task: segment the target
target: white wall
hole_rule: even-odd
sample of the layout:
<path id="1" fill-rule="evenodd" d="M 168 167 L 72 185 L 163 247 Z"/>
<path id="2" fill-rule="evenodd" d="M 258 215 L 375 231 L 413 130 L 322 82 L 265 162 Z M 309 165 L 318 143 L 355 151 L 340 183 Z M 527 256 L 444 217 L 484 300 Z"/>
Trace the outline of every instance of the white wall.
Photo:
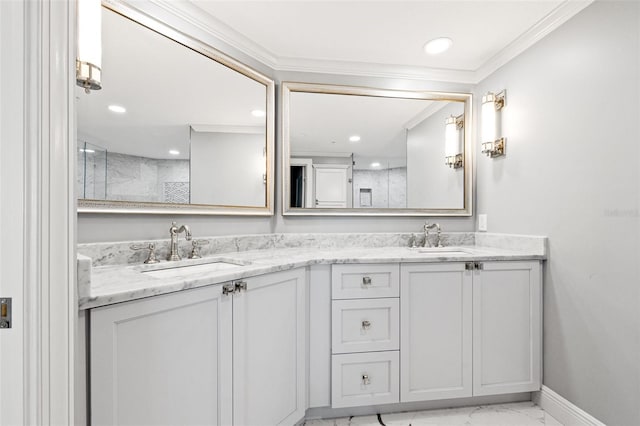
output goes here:
<path id="1" fill-rule="evenodd" d="M 464 207 L 464 168 L 453 169 L 445 164 L 445 119 L 451 115 L 458 116 L 464 113 L 464 103 L 452 102 L 407 131 L 407 205 L 412 208 L 423 208 L 460 209 Z"/>
<path id="2" fill-rule="evenodd" d="M 197 204 L 203 204 L 264 207 L 266 203 L 266 186 L 264 182 L 264 175 L 266 171 L 266 158 L 263 151 L 265 146 L 265 134 L 230 133 L 222 132 L 198 132 L 192 131 L 190 143 L 191 157 L 191 202 Z"/>
<path id="3" fill-rule="evenodd" d="M 544 384 L 605 423 L 612 425 L 640 425 L 640 228 L 639 224 L 640 162 L 639 102 L 640 96 L 640 24 L 639 3 L 606 1 L 593 4 L 534 46 L 481 83 L 475 91 L 476 111 L 482 94 L 507 88 L 507 105 L 503 111 L 503 133 L 507 140 L 507 157 L 492 160 L 477 154 L 477 213 L 488 213 L 488 229 L 492 232 L 548 235 L 550 243 L 550 258 L 546 266 L 544 296 Z"/>

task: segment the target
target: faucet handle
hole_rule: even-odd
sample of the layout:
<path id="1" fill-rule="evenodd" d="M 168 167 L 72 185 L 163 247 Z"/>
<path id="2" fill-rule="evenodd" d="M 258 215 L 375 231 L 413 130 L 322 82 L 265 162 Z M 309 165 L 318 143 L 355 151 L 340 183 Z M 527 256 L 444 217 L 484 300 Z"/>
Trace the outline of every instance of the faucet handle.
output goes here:
<path id="1" fill-rule="evenodd" d="M 192 243 L 192 250 L 190 256 L 191 259 L 194 259 L 201 258 L 200 251 L 199 251 L 202 246 L 209 244 L 209 241 L 200 239 L 201 240 L 193 240 Z"/>
<path id="2" fill-rule="evenodd" d="M 147 243 L 143 244 L 134 244 L 130 246 L 130 249 L 135 250 L 149 250 L 149 253 L 147 259 L 143 262 L 146 264 L 150 264 L 159 263 L 159 261 L 156 257 L 155 249 L 155 245 L 156 244 L 152 243 L 145 244 Z"/>

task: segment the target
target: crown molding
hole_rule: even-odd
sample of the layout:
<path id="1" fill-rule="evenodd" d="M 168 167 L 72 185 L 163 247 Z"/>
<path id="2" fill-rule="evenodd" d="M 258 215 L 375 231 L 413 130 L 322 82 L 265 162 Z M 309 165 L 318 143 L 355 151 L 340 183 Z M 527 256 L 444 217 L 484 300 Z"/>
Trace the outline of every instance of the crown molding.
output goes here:
<path id="1" fill-rule="evenodd" d="M 475 70 L 447 69 L 350 61 L 341 61 L 305 58 L 279 57 L 270 51 L 206 12 L 190 1 L 160 0 L 148 0 L 155 6 L 208 34 L 262 63 L 275 71 L 346 75 L 350 76 L 395 78 L 468 84 L 477 84 L 550 33 L 592 3 L 595 0 L 566 0 L 506 47 Z"/>
<path id="2" fill-rule="evenodd" d="M 416 66 L 409 66 L 362 62 L 350 61 L 320 60 L 304 58 L 279 58 L 275 70 L 280 71 L 346 75 L 368 77 L 396 78 L 461 83 L 474 84 L 475 75 L 474 71 L 432 68 Z"/>
<path id="3" fill-rule="evenodd" d="M 527 49 L 542 39 L 592 3 L 595 0 L 566 0 L 535 24 L 528 30 L 478 68 L 475 73 L 475 84 L 479 83 L 507 63 L 522 53 Z"/>
<path id="4" fill-rule="evenodd" d="M 277 69 L 277 65 L 278 61 L 277 56 L 259 44 L 250 39 L 189 1 L 161 0 L 151 0 L 149 1 L 164 11 L 179 18 L 185 22 L 212 36 L 260 62 L 273 69 Z"/>

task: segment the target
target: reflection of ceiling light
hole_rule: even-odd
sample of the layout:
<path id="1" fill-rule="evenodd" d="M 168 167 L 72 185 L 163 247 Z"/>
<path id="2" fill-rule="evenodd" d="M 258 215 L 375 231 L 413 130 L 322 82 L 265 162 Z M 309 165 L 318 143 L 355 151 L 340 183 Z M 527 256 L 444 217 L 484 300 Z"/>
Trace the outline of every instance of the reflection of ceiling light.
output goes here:
<path id="1" fill-rule="evenodd" d="M 349 139 L 350 142 L 359 142 L 361 139 L 362 138 L 358 135 L 352 135 L 354 136 L 350 136 Z"/>
<path id="2" fill-rule="evenodd" d="M 126 108 L 123 107 L 118 105 L 109 105 L 108 108 L 111 111 L 115 113 L 124 113 L 126 112 Z"/>
<path id="3" fill-rule="evenodd" d="M 250 113 L 255 117 L 265 117 L 266 114 L 265 111 L 261 110 L 254 110 Z"/>
<path id="4" fill-rule="evenodd" d="M 169 154 L 174 155 L 178 155 L 181 153 L 177 150 L 169 150 Z"/>
<path id="5" fill-rule="evenodd" d="M 81 148 L 80 150 L 81 152 L 90 153 L 95 153 L 95 151 L 91 149 L 89 149 Z"/>
<path id="6" fill-rule="evenodd" d="M 452 46 L 453 42 L 450 38 L 442 37 L 431 40 L 424 45 L 424 50 L 427 54 L 434 55 L 442 53 L 449 49 Z"/>
<path id="7" fill-rule="evenodd" d="M 373 162 L 372 164 L 371 162 L 371 167 L 380 167 L 381 164 L 378 162 Z"/>

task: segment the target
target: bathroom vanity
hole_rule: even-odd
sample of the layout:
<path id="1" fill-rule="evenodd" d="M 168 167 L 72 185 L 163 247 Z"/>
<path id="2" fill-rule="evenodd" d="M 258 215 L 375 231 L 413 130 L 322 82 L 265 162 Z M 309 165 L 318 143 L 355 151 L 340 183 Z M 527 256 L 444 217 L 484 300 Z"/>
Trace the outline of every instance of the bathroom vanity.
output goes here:
<path id="1" fill-rule="evenodd" d="M 502 395 L 518 397 L 541 388 L 542 265 L 547 253 L 545 237 L 515 237 L 471 233 L 443 235 L 446 242 L 459 244 L 441 248 L 406 248 L 410 234 L 347 234 L 325 235 L 295 234 L 212 238 L 204 258 L 152 265 L 112 263 L 124 260 L 127 243 L 79 246 L 79 252 L 94 256 L 93 267 L 85 256 L 79 262 L 81 326 L 87 325 L 90 377 L 91 424 L 295 424 L 305 417 L 357 414 L 365 410 L 384 412 L 414 409 L 416 403 L 439 400 L 450 406 L 457 400 Z M 217 262 L 233 265 L 201 272 Z"/>

